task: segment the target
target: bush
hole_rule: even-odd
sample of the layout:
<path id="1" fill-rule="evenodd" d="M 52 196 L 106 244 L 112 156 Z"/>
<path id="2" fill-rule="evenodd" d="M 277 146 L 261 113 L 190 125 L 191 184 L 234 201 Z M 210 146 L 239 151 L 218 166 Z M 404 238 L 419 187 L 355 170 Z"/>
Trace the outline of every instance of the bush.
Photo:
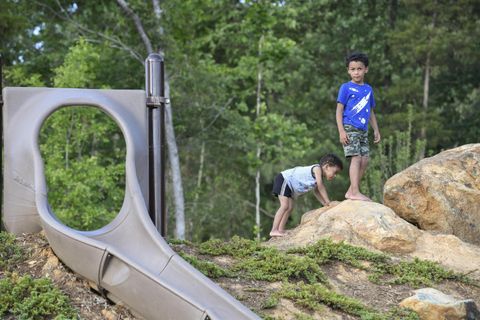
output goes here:
<path id="1" fill-rule="evenodd" d="M 71 307 L 68 297 L 55 287 L 48 278 L 34 279 L 28 275 L 20 277 L 17 273 L 13 273 L 0 280 L 0 316 L 4 316 L 10 314 L 22 319 L 77 319 L 76 311 Z"/>

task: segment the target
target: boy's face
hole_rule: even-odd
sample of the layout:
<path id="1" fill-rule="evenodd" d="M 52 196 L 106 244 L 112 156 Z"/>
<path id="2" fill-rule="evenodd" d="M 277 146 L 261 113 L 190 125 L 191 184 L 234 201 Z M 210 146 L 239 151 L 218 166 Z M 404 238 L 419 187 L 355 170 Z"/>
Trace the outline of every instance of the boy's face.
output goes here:
<path id="1" fill-rule="evenodd" d="M 322 169 L 323 172 L 326 179 L 328 180 L 332 180 L 336 177 L 337 173 L 341 171 L 341 170 L 338 166 L 334 165 L 333 166 L 331 165 L 326 164 Z"/>
<path id="2" fill-rule="evenodd" d="M 347 69 L 348 73 L 350 76 L 353 82 L 357 84 L 363 84 L 364 82 L 364 77 L 365 75 L 368 71 L 368 67 L 365 67 L 364 63 L 359 61 L 351 61 Z"/>

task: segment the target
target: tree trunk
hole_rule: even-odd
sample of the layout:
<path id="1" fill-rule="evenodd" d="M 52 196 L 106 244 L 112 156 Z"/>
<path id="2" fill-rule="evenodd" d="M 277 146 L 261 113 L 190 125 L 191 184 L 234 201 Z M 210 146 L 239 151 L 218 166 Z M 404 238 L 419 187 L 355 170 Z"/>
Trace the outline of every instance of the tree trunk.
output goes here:
<path id="1" fill-rule="evenodd" d="M 256 195 L 255 210 L 256 236 L 257 240 L 260 240 L 261 234 L 260 208 L 260 200 L 261 202 L 260 193 L 260 178 L 261 176 L 260 167 L 258 167 L 256 172 L 255 179 L 255 197 Z M 258 50 L 258 54 L 259 60 L 257 76 L 256 109 L 256 114 L 257 120 L 260 115 L 261 103 L 262 77 L 262 67 L 260 59 L 262 54 L 262 48 L 264 36 L 262 35 L 259 41 Z M 260 161 L 261 151 L 261 147 L 257 146 L 256 158 Z"/>
<path id="2" fill-rule="evenodd" d="M 145 46 L 148 53 L 152 53 L 153 51 L 152 45 L 150 40 L 143 27 L 141 20 L 137 14 L 135 14 L 124 0 L 117 0 L 117 4 L 123 9 L 127 16 L 128 16 L 133 20 L 138 33 L 140 36 Z"/>
<path id="3" fill-rule="evenodd" d="M 424 81 L 423 90 L 423 98 L 422 105 L 423 109 L 424 117 L 426 117 L 428 111 L 429 99 L 429 94 L 430 72 L 431 67 L 430 62 L 430 52 L 428 52 L 425 65 Z M 425 118 L 423 122 L 424 123 L 421 129 L 421 137 L 422 139 L 426 139 L 426 127 L 425 122 Z"/>
<path id="4" fill-rule="evenodd" d="M 256 200 L 255 207 L 256 209 L 255 214 L 256 232 L 256 236 L 257 240 L 260 240 L 261 236 L 260 213 L 260 177 L 261 176 L 260 169 L 257 169 L 255 179 L 255 190 Z M 257 158 L 259 158 L 261 153 L 261 148 L 257 146 Z"/>
<path id="5" fill-rule="evenodd" d="M 427 136 L 426 127 L 428 111 L 429 101 L 430 74 L 431 72 L 431 51 L 432 39 L 430 36 L 428 47 L 425 63 L 424 79 L 423 92 L 423 98 L 422 105 L 423 109 L 422 113 L 423 113 L 422 125 L 420 134 L 420 138 L 426 142 Z M 435 27 L 436 21 L 436 12 L 434 12 L 432 19 L 432 31 Z M 425 142 L 425 146 L 421 149 L 419 153 L 421 158 L 425 158 L 425 152 L 426 144 Z"/>
<path id="6" fill-rule="evenodd" d="M 181 240 L 185 240 L 185 226 L 184 203 L 183 185 L 181 175 L 179 155 L 175 137 L 171 107 L 171 103 L 167 103 L 165 108 L 166 116 L 166 140 L 168 148 L 168 154 L 172 175 L 172 187 L 174 199 L 175 211 L 175 237 Z M 167 79 L 165 82 L 165 93 L 166 97 L 170 97 L 170 87 Z"/>
<path id="7" fill-rule="evenodd" d="M 165 128 L 166 140 L 168 148 L 168 153 L 170 165 L 172 173 L 172 189 L 174 194 L 175 216 L 175 237 L 182 240 L 185 240 L 185 226 L 184 203 L 183 187 L 182 183 L 179 156 L 174 132 L 171 105 L 169 102 L 165 107 Z M 127 16 L 131 17 L 142 40 L 148 53 L 153 52 L 153 48 L 150 40 L 143 27 L 143 25 L 139 17 L 132 11 L 124 0 L 117 0 L 117 2 L 127 15 Z M 153 0 L 154 12 L 158 22 L 160 36 L 163 31 L 160 26 L 161 12 L 160 6 L 158 0 Z M 165 78 L 165 96 L 170 97 L 170 90 L 168 77 Z"/>

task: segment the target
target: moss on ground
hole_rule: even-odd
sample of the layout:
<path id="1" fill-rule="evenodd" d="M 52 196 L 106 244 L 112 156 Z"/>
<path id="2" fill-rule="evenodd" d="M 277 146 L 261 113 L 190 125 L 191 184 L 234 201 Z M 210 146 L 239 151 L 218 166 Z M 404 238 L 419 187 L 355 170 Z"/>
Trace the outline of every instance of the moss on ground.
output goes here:
<path id="1" fill-rule="evenodd" d="M 386 262 L 382 263 L 378 263 L 373 266 L 373 272 L 369 277 L 370 280 L 375 283 L 400 284 L 407 284 L 415 288 L 418 288 L 422 286 L 431 286 L 446 280 L 451 280 L 468 284 L 472 284 L 474 282 L 464 274 L 456 273 L 450 270 L 445 269 L 435 262 L 415 258 L 413 261 L 401 261 L 397 263 L 390 263 Z"/>
<path id="2" fill-rule="evenodd" d="M 359 301 L 350 297 L 338 293 L 333 291 L 321 284 L 313 284 L 295 283 L 297 284 L 286 283 L 278 293 L 279 296 L 290 299 L 295 303 L 309 310 L 316 311 L 321 311 L 325 304 L 333 309 L 337 309 L 352 315 L 360 317 L 363 320 L 390 320 L 394 319 L 415 320 L 419 320 L 418 315 L 414 312 L 409 310 L 394 308 L 385 314 L 365 305 Z"/>
<path id="3" fill-rule="evenodd" d="M 14 235 L 6 232 L 0 232 L 0 318 L 13 316 L 17 319 L 77 319 L 77 313 L 71 305 L 69 298 L 63 293 L 47 278 L 41 278 L 37 279 L 33 278 L 29 275 L 20 275 L 12 271 L 17 265 L 29 257 L 17 243 Z"/>
<path id="4" fill-rule="evenodd" d="M 296 248 L 288 250 L 288 253 L 295 253 L 304 255 L 313 259 L 320 265 L 333 261 L 340 261 L 360 269 L 367 269 L 361 261 L 367 261 L 375 263 L 386 263 L 389 259 L 388 255 L 373 252 L 363 248 L 350 245 L 343 242 L 337 243 L 334 242 L 330 239 L 322 239 L 315 243 L 315 244 L 300 248 Z"/>
<path id="5" fill-rule="evenodd" d="M 419 318 L 415 312 L 396 307 L 386 312 L 381 312 L 364 305 L 357 300 L 338 293 L 330 289 L 326 276 L 320 266 L 335 262 L 340 262 L 365 271 L 369 274 L 369 278 L 373 283 L 380 284 L 396 285 L 405 284 L 416 288 L 420 286 L 430 286 L 448 280 L 471 284 L 472 280 L 465 275 L 446 270 L 437 263 L 418 259 L 411 261 L 399 261 L 381 253 L 376 253 L 363 248 L 350 245 L 342 242 L 336 243 L 329 239 L 323 239 L 312 245 L 300 248 L 291 249 L 285 252 L 272 247 L 263 246 L 260 242 L 237 237 L 233 237 L 229 242 L 213 239 L 198 245 L 197 249 L 200 254 L 210 256 L 227 255 L 233 257 L 233 264 L 224 272 L 230 276 L 235 276 L 272 282 L 279 281 L 283 283 L 282 288 L 273 295 L 266 298 L 262 305 L 264 310 L 273 308 L 278 305 L 279 298 L 286 298 L 291 300 L 297 305 L 312 311 L 317 311 L 326 305 L 330 307 L 358 317 L 363 320 L 385 320 L 396 319 L 413 320 Z M 310 319 L 309 314 L 298 314 L 297 319 Z M 265 315 L 264 319 L 273 319 L 269 316 Z"/>
<path id="6" fill-rule="evenodd" d="M 16 239 L 14 235 L 6 232 L 0 232 L 0 270 L 9 270 L 24 258 L 24 253 L 22 249 L 18 245 L 15 241 Z"/>
<path id="7" fill-rule="evenodd" d="M 219 266 L 212 262 L 199 259 L 196 257 L 183 252 L 179 252 L 179 255 L 194 267 L 205 275 L 210 278 L 229 277 L 233 276 L 233 272 L 230 271 Z"/>
<path id="8" fill-rule="evenodd" d="M 10 273 L 0 280 L 0 316 L 12 315 L 19 319 L 77 319 L 76 312 L 70 303 L 69 298 L 53 285 L 50 279 L 45 278 L 35 279 L 28 275 L 20 276 L 15 273 Z"/>

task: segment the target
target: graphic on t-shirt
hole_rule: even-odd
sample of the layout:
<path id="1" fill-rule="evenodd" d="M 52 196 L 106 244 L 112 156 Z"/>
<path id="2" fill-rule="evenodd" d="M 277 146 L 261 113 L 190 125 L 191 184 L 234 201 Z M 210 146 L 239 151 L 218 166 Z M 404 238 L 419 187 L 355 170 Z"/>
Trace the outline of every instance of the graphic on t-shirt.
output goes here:
<path id="1" fill-rule="evenodd" d="M 352 109 L 352 116 L 354 116 L 363 110 L 368 103 L 371 93 L 370 91 L 366 96 L 361 99 Z"/>

